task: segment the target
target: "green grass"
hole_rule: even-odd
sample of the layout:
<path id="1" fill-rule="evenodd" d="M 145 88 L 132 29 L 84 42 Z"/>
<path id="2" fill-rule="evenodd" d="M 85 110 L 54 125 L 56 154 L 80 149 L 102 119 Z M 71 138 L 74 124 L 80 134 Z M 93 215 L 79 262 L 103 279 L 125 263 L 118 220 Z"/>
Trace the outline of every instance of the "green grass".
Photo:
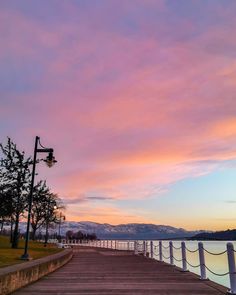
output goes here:
<path id="1" fill-rule="evenodd" d="M 23 260 L 19 260 L 24 251 L 24 240 L 20 240 L 18 249 L 11 249 L 11 246 L 9 242 L 9 237 L 4 236 L 0 236 L 0 267 L 3 267 L 24 262 Z M 36 242 L 30 241 L 29 244 L 29 254 L 33 259 L 37 259 L 53 254 L 60 252 L 63 249 L 59 249 L 54 245 L 50 245 L 49 243 L 47 247 L 44 247 L 43 243 Z"/>

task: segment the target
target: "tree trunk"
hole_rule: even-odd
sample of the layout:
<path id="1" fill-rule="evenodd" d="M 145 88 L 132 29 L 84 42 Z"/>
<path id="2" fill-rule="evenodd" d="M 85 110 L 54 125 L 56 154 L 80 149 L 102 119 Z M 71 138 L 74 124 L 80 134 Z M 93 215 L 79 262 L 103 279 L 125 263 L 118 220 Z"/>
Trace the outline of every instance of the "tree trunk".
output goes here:
<path id="1" fill-rule="evenodd" d="M 16 209 L 15 226 L 13 235 L 12 248 L 18 248 L 18 243 L 19 235 L 18 230 L 19 232 L 19 226 L 20 210 L 20 188 L 18 185 L 17 194 L 17 200 Z"/>
<path id="2" fill-rule="evenodd" d="M 12 243 L 13 239 L 13 227 L 14 221 L 12 215 L 11 218 L 11 223 L 10 236 L 10 243 Z"/>
<path id="3" fill-rule="evenodd" d="M 4 221 L 1 221 L 1 225 L 0 234 L 2 234 L 4 223 Z"/>
<path id="4" fill-rule="evenodd" d="M 18 248 L 18 244 L 19 232 L 18 234 L 19 226 L 19 213 L 17 213 L 16 216 L 15 226 L 13 235 L 12 248 L 16 248 L 14 249 Z"/>
<path id="5" fill-rule="evenodd" d="M 31 235 L 32 240 L 35 240 L 36 232 L 37 228 L 32 226 L 32 225 L 31 223 L 32 231 L 32 237 Z"/>

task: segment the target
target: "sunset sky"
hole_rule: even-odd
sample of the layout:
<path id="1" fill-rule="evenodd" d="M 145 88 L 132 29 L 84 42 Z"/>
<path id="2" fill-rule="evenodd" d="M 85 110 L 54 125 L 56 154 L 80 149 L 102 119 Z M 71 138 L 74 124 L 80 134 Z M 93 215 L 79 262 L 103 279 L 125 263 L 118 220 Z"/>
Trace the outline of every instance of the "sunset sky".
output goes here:
<path id="1" fill-rule="evenodd" d="M 8 135 L 14 140 L 20 149 L 32 156 L 35 136 L 40 136 L 43 145 L 54 148 L 58 163 L 51 170 L 41 164 L 37 165 L 38 179 L 47 179 L 47 183 L 67 204 L 67 220 L 84 221 L 93 221 L 113 224 L 139 222 L 170 225 L 190 229 L 219 229 L 236 228 L 236 0 L 230 0 L 39 0 L 0 0 L 0 141 L 5 143 Z"/>

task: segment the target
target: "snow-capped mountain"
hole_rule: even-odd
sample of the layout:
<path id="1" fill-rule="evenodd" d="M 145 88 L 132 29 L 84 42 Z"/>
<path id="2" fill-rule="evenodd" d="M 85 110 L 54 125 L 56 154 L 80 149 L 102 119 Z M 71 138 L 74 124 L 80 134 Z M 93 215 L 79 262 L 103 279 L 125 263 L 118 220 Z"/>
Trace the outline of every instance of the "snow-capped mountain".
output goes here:
<path id="1" fill-rule="evenodd" d="M 177 228 L 170 226 L 150 224 L 145 224 L 133 223 L 116 225 L 104 224 L 86 221 L 76 222 L 72 222 L 68 221 L 61 224 L 61 232 L 63 236 L 69 230 L 76 232 L 80 231 L 84 233 L 95 233 L 99 239 L 105 239 L 141 239 L 156 239 L 179 238 L 190 237 L 202 232 L 204 231 L 188 231 L 182 228 Z"/>
<path id="2" fill-rule="evenodd" d="M 72 221 L 66 221 L 61 224 L 61 235 L 65 235 L 67 231 L 72 231 L 76 234 L 79 230 L 84 233 L 95 233 L 98 238 L 103 239 L 163 239 L 184 238 L 191 237 L 197 234 L 201 233 L 206 231 L 188 231 L 182 228 L 176 228 L 171 226 L 150 224 L 137 223 L 133 223 L 116 225 L 106 224 L 108 223 L 103 224 L 87 221 L 76 222 Z M 58 233 L 59 225 L 56 225 L 48 231 L 52 234 Z M 20 231 L 24 232 L 26 228 L 26 223 L 22 222 L 24 223 L 20 223 Z M 41 228 L 41 232 L 44 233 L 45 229 Z"/>

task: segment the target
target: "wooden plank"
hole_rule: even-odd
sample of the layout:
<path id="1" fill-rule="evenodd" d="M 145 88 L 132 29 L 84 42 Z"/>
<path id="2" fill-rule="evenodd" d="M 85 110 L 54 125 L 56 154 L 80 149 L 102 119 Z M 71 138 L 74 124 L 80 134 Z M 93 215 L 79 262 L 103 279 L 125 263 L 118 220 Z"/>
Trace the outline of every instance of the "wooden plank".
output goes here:
<path id="1" fill-rule="evenodd" d="M 29 295 L 54 294 L 73 295 L 77 294 L 92 295 L 121 295 L 125 294 L 130 295 L 186 295 L 219 295 L 226 294 L 226 288 L 209 281 L 201 281 L 198 276 L 189 272 L 185 273 L 176 267 L 171 266 L 165 263 L 139 256 L 135 256 L 132 252 L 111 250 L 96 248 L 80 248 L 75 251 L 74 256 L 69 263 L 60 269 L 41 279 L 37 282 L 13 293 L 16 295 Z"/>

